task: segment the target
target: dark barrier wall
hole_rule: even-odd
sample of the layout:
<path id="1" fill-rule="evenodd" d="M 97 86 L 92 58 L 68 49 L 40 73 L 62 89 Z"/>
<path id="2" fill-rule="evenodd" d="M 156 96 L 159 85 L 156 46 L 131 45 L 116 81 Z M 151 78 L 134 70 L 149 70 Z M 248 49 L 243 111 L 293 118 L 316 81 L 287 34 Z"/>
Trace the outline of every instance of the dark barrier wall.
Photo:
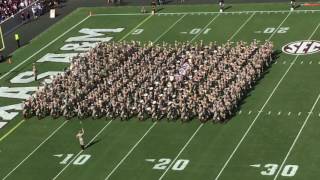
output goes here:
<path id="1" fill-rule="evenodd" d="M 20 26 L 29 21 L 31 21 L 32 17 L 32 11 L 31 9 L 32 5 L 33 5 L 38 2 L 38 0 L 34 2 L 26 8 L 21 11 L 20 11 L 14 16 L 9 18 L 1 23 L 2 30 L 4 35 L 6 35 L 13 31 Z M 27 20 L 23 21 L 20 15 L 24 13 L 25 14 L 29 13 L 31 17 L 30 20 Z"/>

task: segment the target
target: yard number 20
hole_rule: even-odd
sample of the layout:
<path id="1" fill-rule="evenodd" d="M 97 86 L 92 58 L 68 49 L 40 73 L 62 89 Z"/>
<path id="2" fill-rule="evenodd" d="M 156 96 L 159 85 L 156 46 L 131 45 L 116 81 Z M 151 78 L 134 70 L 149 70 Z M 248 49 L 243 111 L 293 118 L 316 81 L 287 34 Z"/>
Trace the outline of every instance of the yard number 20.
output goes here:
<path id="1" fill-rule="evenodd" d="M 153 169 L 161 170 L 165 170 L 169 165 L 172 160 L 167 158 L 163 158 L 158 160 L 158 164 L 157 162 L 153 167 Z M 184 159 L 180 159 L 176 161 L 171 168 L 173 170 L 180 171 L 185 169 L 189 162 L 189 160 Z"/>

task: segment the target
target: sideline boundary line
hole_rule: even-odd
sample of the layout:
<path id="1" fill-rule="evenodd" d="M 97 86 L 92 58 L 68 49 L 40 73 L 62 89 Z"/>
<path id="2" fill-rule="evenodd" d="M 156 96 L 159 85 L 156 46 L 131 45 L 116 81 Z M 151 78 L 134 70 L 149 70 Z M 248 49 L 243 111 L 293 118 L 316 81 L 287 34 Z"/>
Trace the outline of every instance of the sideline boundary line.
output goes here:
<path id="1" fill-rule="evenodd" d="M 2 180 L 5 180 L 7 178 L 19 167 L 32 155 L 45 143 L 59 130 L 69 121 L 65 121 L 56 129 L 41 143 L 26 157 L 13 169 L 4 177 L 3 178 Z"/>
<path id="2" fill-rule="evenodd" d="M 259 13 L 267 13 L 265 14 L 272 13 L 290 13 L 288 12 L 295 13 L 311 13 L 320 12 L 320 10 L 296 10 L 292 11 L 288 10 L 276 10 L 274 11 L 239 11 L 221 12 L 205 12 L 207 11 L 201 12 L 202 11 L 196 12 L 188 12 L 166 13 L 156 13 L 155 16 L 164 15 L 184 15 L 182 14 L 194 15 L 213 14 L 240 14 Z M 100 14 L 93 14 L 92 16 L 131 16 L 143 16 L 150 15 L 150 13 L 144 13 L 146 14 L 138 13 L 118 13 L 113 14 L 109 13 L 102 13 Z"/>
<path id="3" fill-rule="evenodd" d="M 18 128 L 21 124 L 25 122 L 24 118 L 22 121 L 21 121 L 17 124 L 5 134 L 0 138 L 0 142 L 3 140 Z"/>
<path id="4" fill-rule="evenodd" d="M 0 77 L 0 81 L 1 80 L 5 77 L 7 76 L 15 70 L 26 62 L 28 61 L 36 55 L 38 54 L 48 47 L 54 43 L 62 37 L 68 33 L 76 27 L 85 21 L 90 17 L 92 16 L 86 16 L 86 17 L 73 26 L 50 42 L 41 48 L 33 54 L 23 61 L 21 62 L 16 66 L 11 69 L 6 73 Z"/>

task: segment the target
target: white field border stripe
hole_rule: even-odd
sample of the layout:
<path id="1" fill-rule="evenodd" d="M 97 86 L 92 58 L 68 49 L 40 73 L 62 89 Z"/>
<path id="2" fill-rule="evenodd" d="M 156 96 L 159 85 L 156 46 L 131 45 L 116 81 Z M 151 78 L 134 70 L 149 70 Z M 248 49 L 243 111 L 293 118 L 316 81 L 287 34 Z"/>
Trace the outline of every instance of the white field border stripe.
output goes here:
<path id="1" fill-rule="evenodd" d="M 48 43 L 48 44 L 44 46 L 36 52 L 23 61 L 6 73 L 0 77 L 0 80 L 7 76 L 15 70 L 26 62 L 28 61 L 36 55 L 38 54 L 45 49 L 54 43 L 66 34 L 68 33 L 76 27 L 88 19 L 91 16 L 86 16 L 86 17 L 76 24 L 70 28 L 62 34 L 53 40 Z"/>
<path id="2" fill-rule="evenodd" d="M 108 175 L 105 179 L 106 180 L 110 178 L 111 176 L 119 167 L 133 151 L 139 144 L 144 138 L 153 128 L 157 123 L 156 121 L 155 124 L 154 122 L 146 132 L 138 141 L 129 151 L 120 161 L 115 167 Z M 162 37 L 180 21 L 187 15 L 185 15 L 180 18 L 172 25 L 163 33 L 152 43 L 155 43 Z"/>
<path id="3" fill-rule="evenodd" d="M 221 15 L 219 14 L 215 16 L 211 19 L 211 20 L 207 25 L 203 27 L 201 31 L 191 39 L 190 44 L 192 42 L 206 30 L 211 24 L 213 22 Z"/>
<path id="4" fill-rule="evenodd" d="M 259 117 L 263 110 L 266 106 L 269 101 L 275 92 L 278 88 L 281 83 L 286 76 L 287 74 L 295 63 L 298 58 L 301 55 L 297 55 L 294 60 L 290 65 L 275 87 L 262 107 L 258 112 L 258 113 L 252 122 L 243 136 L 240 140 L 239 142 L 227 160 L 217 176 L 216 176 L 215 180 L 219 180 L 218 179 L 228 164 L 231 159 L 234 155 L 237 150 L 243 141 L 246 137 L 249 132 L 252 128 L 256 121 Z M 315 33 L 317 29 L 318 29 L 320 24 L 316 27 L 316 29 L 315 30 L 308 39 L 310 40 Z M 282 24 L 281 22 L 280 26 Z"/>
<path id="5" fill-rule="evenodd" d="M 171 160 L 171 162 L 164 172 L 160 177 L 159 180 L 162 180 L 163 178 L 170 169 L 172 166 L 183 152 L 185 149 L 189 144 L 198 132 L 203 126 L 204 124 L 202 123 L 196 130 L 189 139 L 183 147 L 176 156 L 172 162 Z"/>
<path id="6" fill-rule="evenodd" d="M 290 13 L 288 12 L 297 13 L 305 13 L 310 12 L 308 13 L 320 12 L 320 10 L 296 10 L 292 11 L 288 10 L 280 10 L 276 11 L 277 10 L 273 11 L 235 11 L 219 12 L 186 12 L 168 13 L 156 13 L 156 15 L 178 15 L 187 14 L 194 15 L 213 14 L 239 14 L 256 13 Z M 116 13 L 114 14 L 103 13 L 99 14 L 94 14 L 91 16 L 143 16 L 150 15 L 150 13 L 142 14 L 144 13 Z"/>
<path id="7" fill-rule="evenodd" d="M 7 178 L 20 166 L 32 155 L 45 143 L 59 130 L 69 121 L 64 121 L 61 125 L 50 134 L 44 141 L 40 144 L 27 156 L 14 168 L 2 179 L 5 180 Z"/>
<path id="8" fill-rule="evenodd" d="M 175 158 L 169 165 L 166 169 L 164 173 L 160 176 L 159 180 L 162 180 L 163 178 L 170 169 L 172 166 L 183 152 L 187 146 L 188 146 L 191 141 L 200 130 L 203 126 L 205 124 L 200 124 L 199 126 L 183 147 L 176 156 Z M 241 26 L 234 34 L 233 32 L 232 38 L 227 39 L 230 40 L 237 35 L 240 31 L 239 29 L 242 29 L 245 25 L 246 24 L 251 20 L 253 16 L 249 16 L 251 17 L 247 18 L 250 20 L 246 20 Z M 254 15 L 256 13 L 252 14 Z M 218 16 L 217 14 L 216 18 Z M 210 25 L 210 22 L 209 23 Z"/>
<path id="9" fill-rule="evenodd" d="M 320 96 L 320 94 L 319 94 L 309 113 L 303 124 L 295 138 L 292 145 L 291 146 L 284 159 L 281 165 L 278 170 L 276 176 L 275 174 L 274 180 L 276 180 L 279 174 L 287 160 L 287 159 L 291 153 L 291 152 L 293 149 L 302 132 L 310 117 L 313 112 L 314 109 L 319 100 Z"/>
<path id="10" fill-rule="evenodd" d="M 53 180 L 57 179 L 67 168 L 81 153 L 85 151 L 84 150 L 80 150 L 74 157 L 72 160 L 70 160 L 68 164 L 53 178 Z M 95 135 L 89 142 L 86 146 L 87 146 L 93 142 L 105 129 L 107 127 L 111 124 L 112 120 L 111 120 Z"/>
<path id="11" fill-rule="evenodd" d="M 317 98 L 308 115 L 299 131 L 294 140 L 294 141 L 285 157 L 275 177 L 274 176 L 274 180 L 276 180 L 280 172 L 280 171 L 283 167 L 287 160 L 287 159 L 291 153 L 291 152 L 295 145 L 298 139 L 306 124 L 314 109 L 320 97 L 320 93 Z M 318 29 L 320 25 L 320 22 L 312 34 L 309 38 L 309 40 L 310 40 Z"/>
<path id="12" fill-rule="evenodd" d="M 256 13 L 253 13 L 241 26 L 236 32 L 237 33 L 235 33 L 228 39 L 230 40 L 234 38 L 243 28 L 253 17 Z"/>
<path id="13" fill-rule="evenodd" d="M 167 33 L 179 22 L 187 15 L 185 14 L 180 18 L 173 24 L 163 33 L 158 37 L 154 40 L 154 43 L 158 42 L 163 36 Z"/>
<path id="14" fill-rule="evenodd" d="M 144 134 L 136 143 L 129 151 L 120 161 L 113 169 L 108 175 L 105 179 L 106 180 L 108 180 L 117 169 L 126 159 L 134 150 L 144 138 L 154 127 L 157 123 L 158 122 L 154 122 Z"/>
<path id="15" fill-rule="evenodd" d="M 153 16 L 148 16 L 148 17 L 144 19 L 135 27 L 119 40 L 120 41 L 121 41 L 130 35 L 133 31 L 139 27 L 149 19 Z M 84 151 L 82 150 L 65 166 L 53 179 L 53 180 L 57 179 L 67 168 L 75 159 L 76 158 Z M 112 121 L 109 121 L 109 123 L 101 129 L 98 133 L 87 145 L 93 142 L 96 137 L 102 133 L 103 131 Z"/>

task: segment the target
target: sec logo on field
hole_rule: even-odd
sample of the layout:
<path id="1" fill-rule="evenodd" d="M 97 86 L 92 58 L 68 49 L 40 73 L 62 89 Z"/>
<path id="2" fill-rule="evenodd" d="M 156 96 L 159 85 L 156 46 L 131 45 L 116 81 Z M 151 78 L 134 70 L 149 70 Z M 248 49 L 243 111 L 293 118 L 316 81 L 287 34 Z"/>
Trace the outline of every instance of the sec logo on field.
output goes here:
<path id="1" fill-rule="evenodd" d="M 320 41 L 310 40 L 304 40 L 300 41 L 292 42 L 282 47 L 282 51 L 288 54 L 297 55 L 304 55 L 311 54 L 315 53 L 320 52 Z"/>

